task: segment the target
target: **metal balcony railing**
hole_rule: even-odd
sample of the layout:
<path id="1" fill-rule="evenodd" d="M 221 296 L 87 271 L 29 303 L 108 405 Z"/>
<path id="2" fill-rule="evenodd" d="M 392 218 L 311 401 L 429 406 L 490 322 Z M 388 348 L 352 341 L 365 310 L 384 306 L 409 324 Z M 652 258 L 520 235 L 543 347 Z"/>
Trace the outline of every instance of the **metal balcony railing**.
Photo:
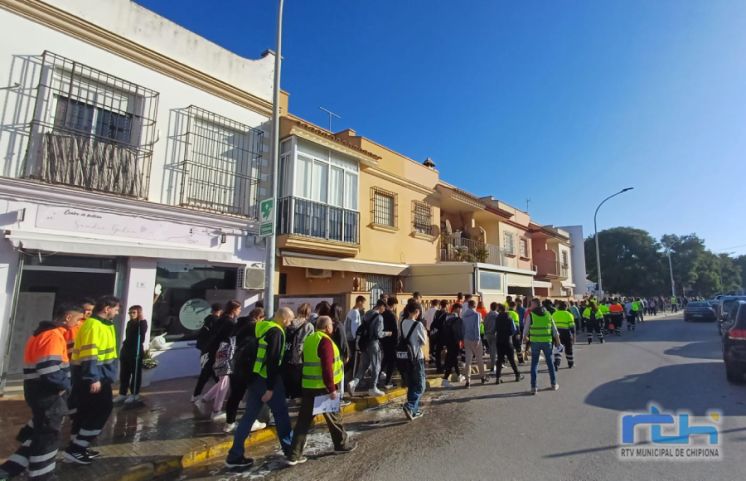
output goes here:
<path id="1" fill-rule="evenodd" d="M 569 276 L 569 265 L 565 264 L 561 264 L 560 262 L 554 262 L 556 263 L 535 266 L 535 270 L 537 271 L 537 275 L 542 276 L 547 276 L 567 279 Z"/>
<path id="2" fill-rule="evenodd" d="M 464 238 L 453 234 L 443 234 L 441 237 L 441 251 L 440 260 L 446 262 L 474 262 L 487 263 L 495 265 L 506 265 L 504 255 L 501 251 L 498 246 L 469 239 Z"/>
<path id="3" fill-rule="evenodd" d="M 278 234 L 293 234 L 353 244 L 359 244 L 359 227 L 360 219 L 359 212 L 294 197 L 285 197 L 278 200 Z"/>

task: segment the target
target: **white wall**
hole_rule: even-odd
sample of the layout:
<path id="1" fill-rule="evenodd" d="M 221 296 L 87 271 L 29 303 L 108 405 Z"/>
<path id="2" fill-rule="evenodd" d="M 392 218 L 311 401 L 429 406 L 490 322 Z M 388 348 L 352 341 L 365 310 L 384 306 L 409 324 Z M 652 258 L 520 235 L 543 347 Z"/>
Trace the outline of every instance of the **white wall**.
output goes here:
<path id="1" fill-rule="evenodd" d="M 569 233 L 571 245 L 572 280 L 575 285 L 575 294 L 582 295 L 588 292 L 586 277 L 587 277 L 584 244 L 585 239 L 584 237 L 582 225 L 576 225 L 574 226 L 565 226 L 560 228 Z"/>
<path id="2" fill-rule="evenodd" d="M 148 201 L 178 204 L 179 178 L 170 174 L 183 159 L 183 152 L 175 136 L 178 131 L 177 114 L 192 104 L 252 127 L 260 128 L 267 123 L 268 117 L 245 108 L 81 41 L 4 10 L 0 9 L 0 23 L 3 27 L 3 40 L 0 44 L 0 88 L 20 84 L 19 88 L 0 90 L 0 176 L 16 176 L 26 151 L 28 136 L 28 124 L 32 120 L 40 75 L 40 55 L 46 50 L 161 93 L 158 100 L 156 134 L 158 139 L 154 146 Z M 102 20 L 105 14 L 112 16 L 121 14 L 120 18 L 112 18 L 103 23 L 116 23 L 117 28 L 125 28 L 147 37 L 147 42 L 156 43 L 164 49 L 188 50 L 210 75 L 238 81 L 240 76 L 244 80 L 237 85 L 255 89 L 253 93 L 266 97 L 271 86 L 271 75 L 267 77 L 266 64 L 271 64 L 271 58 L 266 58 L 255 64 L 232 54 L 183 29 L 159 30 L 167 21 L 125 0 L 116 0 L 112 2 L 57 0 L 53 3 L 65 4 L 83 10 L 90 10 L 97 20 Z M 122 4 L 147 12 L 154 18 L 122 13 Z M 264 158 L 269 156 L 269 134 L 265 137 Z M 215 66 L 205 63 L 208 56 L 215 56 Z M 115 9 L 106 8 L 110 3 L 116 5 Z"/>

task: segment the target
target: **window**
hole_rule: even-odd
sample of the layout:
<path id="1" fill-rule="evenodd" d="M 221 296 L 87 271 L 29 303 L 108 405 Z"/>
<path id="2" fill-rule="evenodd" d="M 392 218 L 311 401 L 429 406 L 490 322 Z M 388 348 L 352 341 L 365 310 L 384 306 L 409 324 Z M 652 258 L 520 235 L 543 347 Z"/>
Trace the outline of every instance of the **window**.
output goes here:
<path id="1" fill-rule="evenodd" d="M 502 275 L 497 272 L 479 270 L 479 286 L 481 290 L 495 290 L 499 291 L 503 289 L 501 288 L 502 282 Z"/>
<path id="2" fill-rule="evenodd" d="M 515 254 L 514 237 L 512 233 L 508 232 L 504 232 L 503 237 L 504 251 L 508 254 Z"/>
<path id="3" fill-rule="evenodd" d="M 568 256 L 568 252 L 566 251 L 562 251 L 561 254 L 561 265 L 563 268 L 567 268 L 569 265 Z"/>
<path id="4" fill-rule="evenodd" d="M 373 207 L 372 211 L 373 224 L 383 226 L 392 227 L 396 227 L 397 216 L 396 215 L 396 194 L 380 189 L 374 187 L 372 190 L 372 199 Z"/>
<path id="5" fill-rule="evenodd" d="M 347 172 L 345 174 L 344 199 L 344 208 L 352 210 L 358 210 L 358 188 L 357 175 L 353 173 Z"/>
<path id="6" fill-rule="evenodd" d="M 185 157 L 180 201 L 181 205 L 217 212 L 257 218 L 259 172 L 262 155 L 263 132 L 225 117 L 195 106 L 190 106 L 187 110 L 189 128 L 186 137 L 187 150 Z M 280 168 L 284 168 L 281 161 Z"/>
<path id="7" fill-rule="evenodd" d="M 520 245 L 519 243 L 520 249 L 520 256 L 524 258 L 528 258 L 528 241 L 525 239 L 520 239 Z"/>
<path id="8" fill-rule="evenodd" d="M 283 191 L 284 196 L 290 196 L 352 210 L 358 210 L 358 166 L 356 162 L 334 157 L 330 151 L 295 139 L 297 143 L 297 154 L 294 175 L 294 187 L 292 192 Z M 290 169 L 286 167 L 284 176 L 290 176 Z M 288 153 L 288 162 L 292 163 L 292 154 Z"/>
<path id="9" fill-rule="evenodd" d="M 147 198 L 153 146 L 156 132 L 156 117 L 159 93 L 144 87 L 49 52 L 44 51 L 37 96 L 37 115 L 33 118 L 34 133 L 29 145 L 28 176 L 42 181 L 138 198 Z"/>
<path id="10" fill-rule="evenodd" d="M 426 235 L 432 235 L 432 209 L 430 205 L 424 202 L 417 201 L 413 201 L 413 224 L 414 232 Z"/>

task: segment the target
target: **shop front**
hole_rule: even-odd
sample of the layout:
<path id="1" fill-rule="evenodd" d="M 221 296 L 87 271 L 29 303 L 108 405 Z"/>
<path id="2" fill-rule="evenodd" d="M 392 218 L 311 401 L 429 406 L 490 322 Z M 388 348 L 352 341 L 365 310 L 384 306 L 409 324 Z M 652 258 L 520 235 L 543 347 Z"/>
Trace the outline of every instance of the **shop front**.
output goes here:
<path id="1" fill-rule="evenodd" d="M 158 210 L 140 205 L 127 209 L 104 208 L 7 201 L 0 200 L 6 207 L 4 218 L 12 217 L 12 222 L 5 222 L 4 238 L 0 242 L 0 312 L 4 312 L 4 320 L 0 326 L 3 385 L 17 383 L 22 374 L 23 346 L 39 321 L 51 319 L 55 306 L 112 293 L 122 299 L 122 308 L 117 324 L 120 343 L 128 306 L 140 305 L 150 327 L 146 341 L 159 365 L 149 377 L 155 380 L 193 375 L 199 371 L 198 353 L 194 346 L 194 339 L 212 304 L 238 299 L 248 311 L 261 297 L 263 274 L 264 244 L 248 231 L 241 220 L 214 216 L 210 218 L 178 208 L 160 206 Z"/>

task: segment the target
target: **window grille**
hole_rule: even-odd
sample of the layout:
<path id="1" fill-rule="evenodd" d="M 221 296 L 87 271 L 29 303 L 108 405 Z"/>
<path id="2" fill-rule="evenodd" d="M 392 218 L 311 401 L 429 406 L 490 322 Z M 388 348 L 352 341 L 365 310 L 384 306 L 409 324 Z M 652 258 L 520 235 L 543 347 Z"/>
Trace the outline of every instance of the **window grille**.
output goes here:
<path id="1" fill-rule="evenodd" d="M 528 257 L 528 241 L 525 239 L 521 239 L 520 242 L 520 256 L 526 258 Z"/>
<path id="2" fill-rule="evenodd" d="M 389 192 L 373 186 L 371 195 L 373 224 L 391 227 L 397 227 L 397 197 L 395 193 Z"/>
<path id="3" fill-rule="evenodd" d="M 515 254 L 514 238 L 513 234 L 508 232 L 505 232 L 503 236 L 504 246 L 504 251 L 508 254 Z"/>
<path id="4" fill-rule="evenodd" d="M 31 142 L 26 156 L 24 169 L 27 176 L 51 183 L 68 185 L 96 191 L 138 198 L 147 198 L 151 166 L 159 93 L 51 52 L 45 51 L 42 56 L 42 66 L 36 101 L 35 115 L 31 125 Z"/>
<path id="5" fill-rule="evenodd" d="M 415 232 L 420 234 L 431 235 L 433 234 L 432 210 L 431 206 L 425 202 L 413 201 L 413 227 Z"/>
<path id="6" fill-rule="evenodd" d="M 263 146 L 263 131 L 257 129 L 195 106 L 190 106 L 187 110 L 188 117 L 186 138 L 187 150 L 183 165 L 180 205 L 221 213 L 257 218 L 258 192 Z"/>

